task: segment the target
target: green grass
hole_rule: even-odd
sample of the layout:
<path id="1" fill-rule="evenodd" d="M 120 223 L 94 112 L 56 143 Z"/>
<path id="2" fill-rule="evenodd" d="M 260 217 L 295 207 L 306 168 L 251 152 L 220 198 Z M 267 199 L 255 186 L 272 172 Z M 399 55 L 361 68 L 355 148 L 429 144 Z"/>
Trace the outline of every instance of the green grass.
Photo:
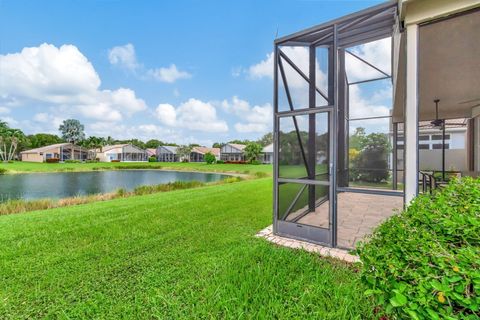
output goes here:
<path id="1" fill-rule="evenodd" d="M 373 305 L 363 297 L 364 288 L 355 269 L 341 262 L 320 258 L 314 254 L 278 247 L 252 236 L 259 230 L 271 223 L 271 178 L 266 178 L 229 184 L 140 196 L 57 209 L 0 217 L 0 314 L 3 319 L 43 318 L 124 319 L 232 318 L 237 319 L 279 318 L 314 319 L 361 319 L 372 318 Z"/>
<path id="2" fill-rule="evenodd" d="M 128 162 L 109 163 L 105 162 L 93 163 L 40 163 L 26 162 L 0 163 L 0 171 L 5 168 L 7 173 L 49 172 L 80 171 L 105 170 L 124 169 L 157 169 L 190 170 L 197 171 L 226 172 L 252 174 L 256 172 L 264 172 L 272 175 L 272 165 L 231 164 L 217 164 L 195 163 L 184 163 L 176 162 L 172 163 L 160 162 L 155 162 L 151 163 L 147 162 L 136 163 Z"/>

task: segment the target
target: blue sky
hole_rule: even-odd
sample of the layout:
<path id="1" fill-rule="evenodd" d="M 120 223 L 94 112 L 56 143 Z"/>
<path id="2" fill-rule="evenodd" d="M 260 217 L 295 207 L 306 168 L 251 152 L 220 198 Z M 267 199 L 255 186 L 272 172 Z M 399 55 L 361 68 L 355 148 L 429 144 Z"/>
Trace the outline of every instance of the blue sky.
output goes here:
<path id="1" fill-rule="evenodd" d="M 272 80 L 268 73 L 268 59 L 276 33 L 280 36 L 377 4 L 381 1 L 317 1 L 313 0 L 245 1 L 120 1 L 113 0 L 83 1 L 0 1 L 0 117 L 27 133 L 42 132 L 57 133 L 58 122 L 66 118 L 76 118 L 85 123 L 87 134 L 124 138 L 137 137 L 145 140 L 151 138 L 182 143 L 196 142 L 207 145 L 217 141 L 226 141 L 237 138 L 258 138 L 271 129 Z"/>

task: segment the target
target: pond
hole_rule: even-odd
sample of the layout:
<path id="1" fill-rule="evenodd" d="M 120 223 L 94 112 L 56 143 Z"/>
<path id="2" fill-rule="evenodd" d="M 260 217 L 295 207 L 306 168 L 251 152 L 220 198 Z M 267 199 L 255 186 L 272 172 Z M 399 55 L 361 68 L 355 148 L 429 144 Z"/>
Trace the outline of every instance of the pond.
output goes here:
<path id="1" fill-rule="evenodd" d="M 12 199 L 29 199 L 52 198 L 56 199 L 84 195 L 113 192 L 121 187 L 131 192 L 136 186 L 146 185 L 155 185 L 178 181 L 189 181 L 212 182 L 224 179 L 226 175 L 218 174 L 194 172 L 166 171 L 154 170 L 117 170 L 113 171 L 72 172 L 50 173 L 35 173 L 4 175 L 0 175 L 0 203 Z"/>

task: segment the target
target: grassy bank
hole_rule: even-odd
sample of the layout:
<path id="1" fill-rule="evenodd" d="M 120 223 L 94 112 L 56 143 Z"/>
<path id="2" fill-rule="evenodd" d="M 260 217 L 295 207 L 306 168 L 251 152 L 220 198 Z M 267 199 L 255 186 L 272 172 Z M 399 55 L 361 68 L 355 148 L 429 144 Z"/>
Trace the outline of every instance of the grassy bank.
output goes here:
<path id="1" fill-rule="evenodd" d="M 41 172 L 89 171 L 100 170 L 133 169 L 151 169 L 178 170 L 212 172 L 225 172 L 249 174 L 257 172 L 264 172 L 271 175 L 273 169 L 271 165 L 230 164 L 217 164 L 195 163 L 182 163 L 176 162 L 172 163 L 162 162 L 156 162 L 150 163 L 146 162 L 136 163 L 129 162 L 107 163 L 100 162 L 98 163 L 43 163 L 21 162 L 14 162 L 12 163 L 0 163 L 0 170 L 5 169 L 6 174 L 20 173 Z"/>
<path id="2" fill-rule="evenodd" d="M 152 319 L 205 318 L 236 318 L 363 319 L 372 317 L 372 304 L 363 297 L 364 287 L 359 283 L 357 271 L 343 263 L 322 259 L 309 253 L 277 247 L 253 236 L 259 230 L 271 223 L 271 179 L 256 179 L 230 184 L 133 197 L 70 207 L 0 217 L 0 314 L 7 319 L 30 318 L 148 318 Z"/>

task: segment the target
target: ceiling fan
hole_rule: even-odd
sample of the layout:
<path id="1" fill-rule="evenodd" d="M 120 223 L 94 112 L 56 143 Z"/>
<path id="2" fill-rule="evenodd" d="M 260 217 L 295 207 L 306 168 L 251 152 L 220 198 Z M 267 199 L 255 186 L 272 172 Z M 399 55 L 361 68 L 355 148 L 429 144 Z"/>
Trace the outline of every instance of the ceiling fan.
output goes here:
<path id="1" fill-rule="evenodd" d="M 443 119 L 439 119 L 438 110 L 438 104 L 440 100 L 439 99 L 435 99 L 434 101 L 436 109 L 436 115 L 435 120 L 434 120 L 430 122 L 433 127 L 441 128 L 444 124 L 445 120 Z"/>

